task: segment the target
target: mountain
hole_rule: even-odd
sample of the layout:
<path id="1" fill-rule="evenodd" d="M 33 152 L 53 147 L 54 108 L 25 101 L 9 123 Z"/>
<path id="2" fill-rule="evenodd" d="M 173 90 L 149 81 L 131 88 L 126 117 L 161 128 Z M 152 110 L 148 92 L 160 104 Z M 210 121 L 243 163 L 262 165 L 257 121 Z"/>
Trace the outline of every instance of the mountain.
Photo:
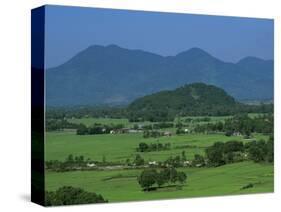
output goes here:
<path id="1" fill-rule="evenodd" d="M 93 45 L 76 55 L 65 63 L 57 67 L 46 70 L 46 97 L 48 106 L 87 105 L 110 104 L 127 104 L 137 98 L 163 90 L 167 90 L 174 89 L 185 84 L 197 82 L 201 82 L 214 85 L 223 88 L 229 94 L 237 99 L 273 99 L 273 61 L 250 57 L 243 59 L 237 63 L 230 63 L 224 62 L 216 58 L 199 48 L 193 48 L 173 56 L 164 57 L 159 55 L 139 50 L 130 50 L 114 45 L 105 46 Z"/>
<path id="2" fill-rule="evenodd" d="M 203 83 L 191 83 L 193 84 L 186 85 L 173 90 L 162 91 L 139 98 L 133 101 L 128 107 L 128 112 L 130 113 L 131 119 L 137 120 L 139 119 L 155 121 L 160 121 L 163 119 L 167 120 L 167 117 L 171 117 L 172 121 L 175 116 L 180 114 L 181 116 L 192 115 L 218 115 L 231 114 L 231 112 L 243 106 L 243 105 L 237 102 L 234 98 L 230 96 L 222 89 L 212 85 L 207 85 Z"/>

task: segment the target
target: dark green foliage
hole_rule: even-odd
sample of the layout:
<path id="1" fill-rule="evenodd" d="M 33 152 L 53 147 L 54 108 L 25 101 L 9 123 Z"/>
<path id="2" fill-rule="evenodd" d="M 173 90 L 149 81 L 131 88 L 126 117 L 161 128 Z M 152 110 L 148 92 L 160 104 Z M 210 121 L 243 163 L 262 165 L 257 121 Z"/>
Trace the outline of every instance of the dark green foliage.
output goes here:
<path id="1" fill-rule="evenodd" d="M 167 168 L 165 168 L 159 171 L 158 171 L 155 169 L 144 169 L 138 178 L 138 182 L 142 188 L 146 191 L 149 191 L 156 183 L 159 188 L 165 184 L 169 183 L 175 184 L 176 182 L 180 182 L 178 183 L 182 184 L 186 183 L 187 177 L 185 173 L 177 171 L 175 168 L 171 167 Z"/>
<path id="2" fill-rule="evenodd" d="M 161 129 L 170 128 L 174 127 L 174 124 L 169 122 L 159 122 L 161 123 L 157 123 L 153 124 L 153 129 Z"/>
<path id="3" fill-rule="evenodd" d="M 194 158 L 192 161 L 192 165 L 194 166 L 198 165 L 196 166 L 204 166 L 205 164 L 205 160 L 203 156 L 198 154 L 196 154 L 195 153 Z"/>
<path id="4" fill-rule="evenodd" d="M 204 132 L 225 132 L 226 137 L 227 136 L 231 136 L 236 133 L 244 135 L 245 138 L 250 138 L 252 132 L 253 133 L 258 133 L 271 134 L 273 131 L 273 126 L 274 122 L 272 114 L 262 115 L 252 118 L 250 117 L 246 114 L 242 114 L 240 115 L 236 115 L 232 118 L 226 119 L 224 123 L 222 122 L 211 123 L 196 125 L 194 132 L 200 133 Z"/>
<path id="5" fill-rule="evenodd" d="M 88 133 L 88 129 L 85 125 L 81 124 L 80 124 L 77 129 L 76 133 L 78 134 L 76 135 L 87 135 Z"/>
<path id="6" fill-rule="evenodd" d="M 229 114 L 242 106 L 238 103 L 223 90 L 214 86 L 208 85 L 201 83 L 195 83 L 188 85 L 184 86 L 172 91 L 164 91 L 143 97 L 136 100 L 129 105 L 128 109 L 129 113 L 129 116 L 135 116 L 131 119 L 139 119 L 153 121 L 158 121 L 169 120 L 177 115 L 224 115 Z"/>
<path id="7" fill-rule="evenodd" d="M 181 158 L 184 162 L 186 159 L 186 155 L 185 151 L 182 151 L 181 156 Z"/>
<path id="8" fill-rule="evenodd" d="M 244 146 L 242 142 L 236 141 L 229 141 L 224 143 L 220 142 L 217 142 L 212 145 L 205 150 L 207 159 L 208 159 L 208 164 L 211 166 L 219 166 L 224 164 L 231 163 L 238 161 L 241 161 L 241 155 L 243 151 L 244 153 Z"/>
<path id="9" fill-rule="evenodd" d="M 71 123 L 67 121 L 68 120 L 61 118 L 63 119 L 47 119 L 46 122 L 46 130 L 49 131 L 53 131 L 67 129 L 76 129 L 80 126 L 77 124 Z"/>
<path id="10" fill-rule="evenodd" d="M 138 166 L 144 165 L 144 159 L 140 156 L 142 155 L 137 154 L 135 158 L 134 163 L 137 167 Z"/>
<path id="11" fill-rule="evenodd" d="M 225 164 L 242 161 L 246 159 L 250 159 L 256 162 L 274 162 L 274 146 L 273 137 L 269 137 L 271 138 L 266 142 L 264 140 L 256 141 L 249 142 L 244 145 L 242 142 L 236 141 L 229 141 L 224 143 L 220 142 L 216 142 L 211 146 L 207 147 L 205 151 L 209 166 L 219 166 Z"/>
<path id="12" fill-rule="evenodd" d="M 123 124 L 119 124 L 113 125 L 115 124 L 107 125 L 95 124 L 92 126 L 88 127 L 84 126 L 86 125 L 80 124 L 77 129 L 77 135 L 86 135 L 103 134 L 109 134 L 111 130 L 119 130 L 123 128 L 124 126 Z"/>
<path id="13" fill-rule="evenodd" d="M 143 189 L 145 190 L 149 190 L 149 188 L 151 188 L 157 181 L 158 174 L 156 170 L 154 169 L 145 169 L 138 178 L 138 182 Z"/>
<path id="14" fill-rule="evenodd" d="M 205 152 L 206 152 L 207 159 L 209 160 L 209 164 L 213 166 L 219 166 L 225 164 L 225 161 L 223 159 L 224 147 L 224 143 L 220 142 L 216 142 L 211 146 L 207 148 Z"/>
<path id="15" fill-rule="evenodd" d="M 176 157 L 171 156 L 163 163 L 170 165 L 168 166 L 177 167 L 181 167 L 182 165 L 182 161 L 180 156 L 174 156 Z"/>
<path id="16" fill-rule="evenodd" d="M 244 151 L 244 147 L 243 142 L 237 141 L 229 141 L 225 143 L 224 144 L 224 150 L 223 148 L 224 153 L 238 152 L 242 152 Z"/>
<path id="17" fill-rule="evenodd" d="M 247 147 L 250 155 L 250 159 L 251 159 L 256 162 L 273 162 L 274 160 L 274 145 L 273 140 L 269 139 L 269 141 L 267 142 L 263 141 L 265 140 L 255 141 L 251 142 Z"/>
<path id="18" fill-rule="evenodd" d="M 100 106 L 91 106 L 90 105 L 81 107 L 77 106 L 69 107 L 71 106 L 65 107 L 48 107 L 46 112 L 46 116 L 47 120 L 50 119 L 62 119 L 69 118 L 67 119 L 76 118 L 92 117 L 101 118 L 105 118 L 109 117 L 114 118 L 122 118 L 127 116 L 127 112 L 125 107 L 117 106 L 113 107 L 104 105 Z"/>
<path id="19" fill-rule="evenodd" d="M 164 135 L 164 133 L 159 131 L 153 130 L 145 130 L 143 133 L 143 137 L 146 138 L 151 138 L 149 137 L 156 138 L 160 137 Z"/>
<path id="20" fill-rule="evenodd" d="M 76 188 L 69 186 L 65 186 L 55 190 L 57 191 L 46 192 L 45 203 L 46 207 L 47 206 L 70 205 L 75 204 L 100 203 L 104 203 L 109 202 L 102 197 L 102 196 L 97 194 L 93 192 L 87 192 L 80 188 Z"/>
<path id="21" fill-rule="evenodd" d="M 73 156 L 71 153 L 70 156 L 69 154 L 65 160 L 66 161 L 60 161 L 56 160 L 46 161 L 46 169 L 56 171 L 65 171 L 72 170 L 76 168 L 85 168 L 87 163 L 91 160 L 89 159 L 85 160 L 84 158 L 85 157 L 81 155 L 79 156 Z"/>
<path id="22" fill-rule="evenodd" d="M 178 172 L 177 177 L 177 181 L 178 181 L 182 184 L 184 184 L 186 182 L 187 178 L 186 174 L 183 172 Z"/>
<path id="23" fill-rule="evenodd" d="M 171 145 L 169 144 L 171 143 L 164 143 L 166 144 L 159 143 L 155 143 L 147 144 L 143 142 L 142 142 L 140 143 L 139 144 L 139 145 L 137 149 L 138 152 L 145 152 L 158 151 L 169 150 Z"/>

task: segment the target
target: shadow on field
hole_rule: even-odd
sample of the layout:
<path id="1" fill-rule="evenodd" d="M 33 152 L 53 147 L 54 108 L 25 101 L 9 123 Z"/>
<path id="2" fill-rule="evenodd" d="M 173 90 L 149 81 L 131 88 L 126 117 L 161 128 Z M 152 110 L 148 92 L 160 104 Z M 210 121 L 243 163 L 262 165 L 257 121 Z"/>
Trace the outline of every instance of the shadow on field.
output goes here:
<path id="1" fill-rule="evenodd" d="M 142 190 L 145 192 L 150 192 L 152 191 L 156 192 L 169 191 L 181 190 L 183 186 L 184 185 L 168 185 L 166 186 L 156 187 L 152 187 L 148 189 Z"/>

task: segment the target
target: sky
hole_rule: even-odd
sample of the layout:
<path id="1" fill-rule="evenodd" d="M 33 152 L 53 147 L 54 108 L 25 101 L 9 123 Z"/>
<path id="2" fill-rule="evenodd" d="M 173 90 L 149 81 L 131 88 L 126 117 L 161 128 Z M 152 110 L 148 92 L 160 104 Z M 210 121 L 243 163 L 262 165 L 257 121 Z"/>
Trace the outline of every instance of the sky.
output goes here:
<path id="1" fill-rule="evenodd" d="M 274 49 L 274 22 L 270 19 L 262 19 L 216 16 L 151 12 L 91 8 L 56 6 L 46 6 L 45 27 L 45 55 L 47 68 L 58 66 L 70 59 L 79 52 L 92 45 L 105 45 L 115 44 L 121 47 L 131 49 L 139 49 L 165 56 L 172 56 L 189 49 L 195 47 L 201 48 L 217 58 L 227 62 L 237 62 L 247 56 L 253 56 L 265 59 L 273 59 Z"/>

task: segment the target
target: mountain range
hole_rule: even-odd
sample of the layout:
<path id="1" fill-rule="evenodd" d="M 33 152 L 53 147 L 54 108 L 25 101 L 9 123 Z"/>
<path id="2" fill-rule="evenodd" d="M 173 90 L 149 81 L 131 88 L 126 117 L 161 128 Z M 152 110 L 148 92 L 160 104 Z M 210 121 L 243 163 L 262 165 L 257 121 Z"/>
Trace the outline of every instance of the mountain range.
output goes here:
<path id="1" fill-rule="evenodd" d="M 201 82 L 217 86 L 224 89 L 230 95 L 239 100 L 261 100 L 273 98 L 273 73 L 274 71 L 273 60 L 265 60 L 254 57 L 247 57 L 236 63 L 225 62 L 219 59 L 214 57 L 205 51 L 199 48 L 192 48 L 173 56 L 163 56 L 140 50 L 133 50 L 122 48 L 116 45 L 103 46 L 97 45 L 93 45 L 80 52 L 68 61 L 59 66 L 52 68 L 46 69 L 46 97 L 48 106 L 102 105 L 104 104 L 113 105 L 128 104 L 137 98 L 150 94 L 164 90 L 171 90 L 186 84 L 197 82 Z"/>

